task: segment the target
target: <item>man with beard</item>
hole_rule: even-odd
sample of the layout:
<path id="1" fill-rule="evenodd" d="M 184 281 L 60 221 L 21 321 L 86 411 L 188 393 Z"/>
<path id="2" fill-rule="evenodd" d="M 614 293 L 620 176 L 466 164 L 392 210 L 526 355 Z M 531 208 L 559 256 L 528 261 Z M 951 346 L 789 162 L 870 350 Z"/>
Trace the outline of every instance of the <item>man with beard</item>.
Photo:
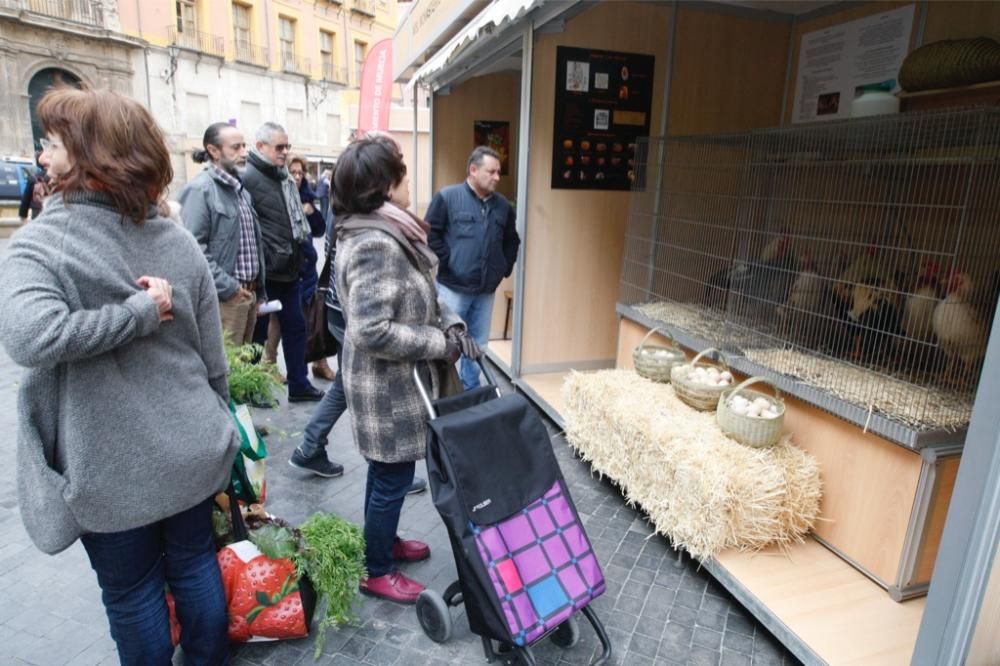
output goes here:
<path id="1" fill-rule="evenodd" d="M 219 122 L 211 125 L 204 133 L 202 150 L 195 150 L 191 158 L 197 163 L 207 163 L 205 169 L 183 188 L 178 197 L 181 204 L 181 217 L 186 227 L 196 238 L 210 265 L 220 303 L 220 311 L 223 329 L 237 346 L 251 342 L 257 318 L 257 302 L 264 302 L 264 256 L 260 229 L 250 194 L 244 188 L 238 170 L 245 166 L 247 150 L 243 135 L 235 126 Z"/>

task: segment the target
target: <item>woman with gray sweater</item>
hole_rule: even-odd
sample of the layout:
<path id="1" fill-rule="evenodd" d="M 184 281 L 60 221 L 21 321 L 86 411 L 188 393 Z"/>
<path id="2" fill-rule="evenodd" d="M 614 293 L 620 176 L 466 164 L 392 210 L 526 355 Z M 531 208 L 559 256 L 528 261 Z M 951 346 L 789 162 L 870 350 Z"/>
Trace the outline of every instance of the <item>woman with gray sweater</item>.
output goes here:
<path id="1" fill-rule="evenodd" d="M 135 101 L 108 91 L 84 91 L 70 88 L 50 91 L 36 107 L 56 187 L 41 216 L 15 234 L 0 264 L 0 340 L 13 360 L 26 368 L 18 401 L 18 487 L 20 515 L 36 547 L 54 555 L 81 539 L 98 579 L 113 636 L 122 664 L 170 664 L 173 652 L 163 586 L 168 583 L 175 600 L 186 664 L 226 664 L 228 660 L 226 604 L 211 529 L 211 498 L 226 485 L 239 443 L 228 409 L 227 368 L 223 347 L 217 296 L 209 266 L 193 237 L 180 226 L 156 214 L 156 204 L 173 176 L 164 137 L 148 112 Z"/>

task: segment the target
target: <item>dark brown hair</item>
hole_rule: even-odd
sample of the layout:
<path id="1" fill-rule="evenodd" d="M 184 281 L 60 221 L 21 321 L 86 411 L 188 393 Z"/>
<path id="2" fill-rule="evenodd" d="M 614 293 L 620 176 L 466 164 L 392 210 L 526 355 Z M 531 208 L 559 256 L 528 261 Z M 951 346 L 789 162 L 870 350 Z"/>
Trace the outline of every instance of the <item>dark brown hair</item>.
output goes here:
<path id="1" fill-rule="evenodd" d="M 59 135 L 73 163 L 72 168 L 57 179 L 55 191 L 99 191 L 107 195 L 121 214 L 139 225 L 145 219 L 150 206 L 155 205 L 173 178 L 170 156 L 162 132 L 148 111 L 132 98 L 106 90 L 83 90 L 62 86 L 47 93 L 38 104 L 37 113 L 42 128 L 45 132 Z"/>
<path id="2" fill-rule="evenodd" d="M 358 140 L 348 146 L 338 159 L 333 178 L 332 207 L 336 215 L 367 214 L 377 209 L 388 200 L 388 191 L 402 182 L 407 170 L 398 146 L 391 138 L 373 137 Z"/>

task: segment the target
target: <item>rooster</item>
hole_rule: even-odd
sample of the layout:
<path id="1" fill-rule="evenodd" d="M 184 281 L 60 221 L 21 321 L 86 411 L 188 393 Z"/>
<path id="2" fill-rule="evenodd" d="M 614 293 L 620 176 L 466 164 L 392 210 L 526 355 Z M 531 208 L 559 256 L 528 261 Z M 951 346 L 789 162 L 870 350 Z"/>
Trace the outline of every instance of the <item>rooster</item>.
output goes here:
<path id="1" fill-rule="evenodd" d="M 937 337 L 941 349 L 948 358 L 949 362 L 945 379 L 951 383 L 967 383 L 978 371 L 984 357 L 988 333 L 986 321 L 972 303 L 972 298 L 975 291 L 975 283 L 969 275 L 953 268 L 949 272 L 947 282 L 947 297 L 936 306 L 933 315 L 933 330 Z M 955 376 L 960 371 L 962 376 Z"/>
<path id="2" fill-rule="evenodd" d="M 779 307 L 776 312 L 780 325 L 779 329 L 781 337 L 785 340 L 812 349 L 816 348 L 820 338 L 833 319 L 831 309 L 830 293 L 825 283 L 826 279 L 818 274 L 815 263 L 809 254 L 805 253 L 799 258 L 799 273 L 792 284 L 785 304 Z"/>
<path id="3" fill-rule="evenodd" d="M 892 358 L 896 340 L 900 332 L 900 319 L 898 309 L 893 302 L 892 287 L 887 288 L 876 280 L 871 280 L 867 283 L 854 284 L 851 294 L 851 307 L 848 313 L 849 328 L 853 345 L 851 356 L 856 360 L 868 363 L 884 364 L 885 360 Z"/>
<path id="4" fill-rule="evenodd" d="M 772 239 L 762 250 L 755 261 L 737 261 L 731 269 L 719 271 L 710 277 L 706 286 L 706 299 L 711 303 L 715 294 L 723 293 L 721 306 L 726 309 L 730 292 L 742 296 L 737 303 L 738 315 L 758 314 L 762 311 L 786 300 L 795 275 L 794 271 L 798 262 L 790 248 L 791 244 L 789 236 L 783 234 Z"/>
<path id="5" fill-rule="evenodd" d="M 939 266 L 935 261 L 926 261 L 913 286 L 913 291 L 905 302 L 901 324 L 902 330 L 906 338 L 904 345 L 900 350 L 900 365 L 907 365 L 916 372 L 922 372 L 930 369 L 936 362 L 936 353 L 932 344 L 935 337 L 933 322 L 934 312 L 941 300 L 940 285 L 938 278 Z"/>

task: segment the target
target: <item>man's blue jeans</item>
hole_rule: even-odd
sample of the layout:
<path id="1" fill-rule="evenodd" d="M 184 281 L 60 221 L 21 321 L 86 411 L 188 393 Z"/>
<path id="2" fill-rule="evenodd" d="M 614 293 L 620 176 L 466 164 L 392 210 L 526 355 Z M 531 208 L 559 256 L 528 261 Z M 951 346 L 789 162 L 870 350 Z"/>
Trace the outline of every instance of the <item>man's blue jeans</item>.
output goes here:
<path id="1" fill-rule="evenodd" d="M 374 578 L 386 575 L 395 569 L 392 554 L 392 547 L 396 538 L 401 510 L 407 493 L 414 479 L 415 462 L 385 463 L 368 459 L 369 464 L 365 493 L 364 516 L 364 534 L 366 542 L 366 566 L 369 577 Z"/>
<path id="2" fill-rule="evenodd" d="M 181 642 L 186 664 L 212 666 L 229 663 L 226 600 L 216 556 L 211 523 L 212 500 L 208 499 L 185 511 L 150 525 L 120 532 L 84 534 L 81 540 L 97 575 L 113 638 L 116 643 L 121 664 L 128 666 L 140 664 L 170 665 L 174 651 L 170 637 L 168 612 L 163 587 L 168 583 L 175 600 L 177 616 L 182 627 Z"/>
<path id="3" fill-rule="evenodd" d="M 341 349 L 337 352 L 337 360 L 338 372 L 331 386 L 326 392 L 316 408 L 309 422 L 305 427 L 303 443 L 299 448 L 302 455 L 307 458 L 312 458 L 325 450 L 330 432 L 347 408 L 346 397 L 344 392 L 342 374 L 342 355 L 343 339 L 337 336 L 338 326 L 343 326 L 343 320 L 333 310 L 327 309 L 328 328 L 341 345 Z"/>
<path id="4" fill-rule="evenodd" d="M 266 292 L 269 299 L 278 299 L 282 305 L 282 310 L 277 313 L 281 331 L 281 341 L 287 373 L 289 395 L 302 394 L 314 388 L 308 378 L 308 371 L 305 359 L 305 322 L 301 299 L 301 281 L 297 280 L 291 283 L 266 281 Z M 267 330 L 269 315 L 259 317 L 254 334 L 254 343 L 263 344 L 267 341 Z"/>
<path id="5" fill-rule="evenodd" d="M 468 332 L 475 340 L 481 349 L 485 352 L 489 335 L 495 293 L 481 294 L 467 294 L 454 291 L 438 282 L 437 286 L 440 299 L 446 304 L 465 322 Z M 480 368 L 477 362 L 463 357 L 460 364 L 460 376 L 465 389 L 469 390 L 480 385 Z"/>

